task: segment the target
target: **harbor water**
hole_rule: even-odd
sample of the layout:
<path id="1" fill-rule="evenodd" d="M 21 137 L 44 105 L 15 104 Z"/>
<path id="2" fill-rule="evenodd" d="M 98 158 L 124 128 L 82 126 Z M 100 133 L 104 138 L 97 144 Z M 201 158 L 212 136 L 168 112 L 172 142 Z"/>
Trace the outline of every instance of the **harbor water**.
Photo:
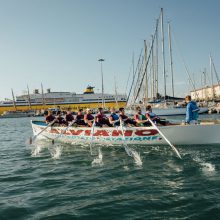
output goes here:
<path id="1" fill-rule="evenodd" d="M 202 145 L 194 146 L 177 146 L 183 160 L 178 159 L 169 146 L 131 146 L 140 154 L 141 164 L 127 155 L 124 146 L 92 146 L 93 153 L 91 156 L 89 146 L 74 146 L 63 144 L 57 142 L 53 145 L 50 141 L 37 140 L 31 145 L 27 142 L 32 133 L 30 123 L 30 118 L 19 118 L 17 119 L 0 119 L 0 142 L 1 146 L 0 153 L 0 220 L 17 219 L 26 220 L 51 219 L 55 220 L 70 219 L 191 219 L 219 219 L 220 213 L 220 145 L 206 146 Z M 220 117 L 218 114 L 206 117 Z M 173 117 L 172 119 L 183 119 Z"/>

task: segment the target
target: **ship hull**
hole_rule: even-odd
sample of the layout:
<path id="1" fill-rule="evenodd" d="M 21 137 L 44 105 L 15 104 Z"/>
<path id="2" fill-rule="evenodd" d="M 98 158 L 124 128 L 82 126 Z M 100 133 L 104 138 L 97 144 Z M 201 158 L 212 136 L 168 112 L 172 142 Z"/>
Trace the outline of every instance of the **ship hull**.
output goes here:
<path id="1" fill-rule="evenodd" d="M 64 109 L 70 108 L 74 111 L 76 111 L 80 108 L 86 109 L 84 108 L 89 108 L 93 109 L 94 108 L 98 108 L 102 106 L 103 105 L 99 102 L 91 102 L 89 103 L 53 103 L 44 105 L 40 104 L 36 105 L 31 105 L 31 109 L 36 111 L 50 108 L 55 108 L 59 106 L 60 108 L 66 110 Z M 124 100 L 123 102 L 119 101 L 117 106 L 115 102 L 105 102 L 105 107 L 107 108 L 116 107 L 118 108 L 123 107 L 127 104 L 126 103 Z M 6 111 L 11 111 L 15 110 L 13 105 L 0 105 L 0 114 L 1 114 Z M 16 104 L 16 109 L 21 111 L 25 111 L 30 110 L 30 107 L 27 105 Z"/>

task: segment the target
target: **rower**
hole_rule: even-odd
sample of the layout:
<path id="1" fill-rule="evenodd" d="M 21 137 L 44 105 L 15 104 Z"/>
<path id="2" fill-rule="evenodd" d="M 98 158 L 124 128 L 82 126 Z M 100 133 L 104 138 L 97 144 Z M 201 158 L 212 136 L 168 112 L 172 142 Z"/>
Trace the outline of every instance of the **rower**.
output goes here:
<path id="1" fill-rule="evenodd" d="M 49 110 L 45 119 L 46 123 L 48 124 L 54 121 L 55 119 L 55 118 L 52 113 L 53 112 Z"/>
<path id="2" fill-rule="evenodd" d="M 119 108 L 119 116 L 126 125 L 132 126 L 136 126 L 137 122 L 136 124 L 136 121 L 132 120 L 132 119 L 125 115 L 125 109 L 123 108 Z"/>
<path id="3" fill-rule="evenodd" d="M 137 126 L 150 126 L 151 124 L 148 120 L 144 114 L 143 116 L 140 106 L 137 106 L 136 109 L 136 115 L 135 113 L 134 117 L 135 122 L 136 120 Z"/>
<path id="4" fill-rule="evenodd" d="M 157 123 L 165 126 L 165 124 L 166 126 L 168 122 L 166 120 L 162 119 L 161 119 L 154 113 L 152 111 L 151 105 L 148 105 L 146 108 L 146 114 L 145 114 L 147 119 L 149 116 L 150 118 L 155 124 Z"/>
<path id="5" fill-rule="evenodd" d="M 75 124 L 81 126 L 85 126 L 86 124 L 84 120 L 83 109 L 79 109 L 76 116 L 75 120 Z"/>
<path id="6" fill-rule="evenodd" d="M 112 126 L 109 121 L 107 117 L 105 116 L 103 112 L 103 108 L 99 107 L 101 108 L 98 108 L 98 114 L 96 116 L 96 125 L 101 127 L 106 126 L 112 127 Z"/>
<path id="7" fill-rule="evenodd" d="M 114 107 L 113 106 L 110 110 L 111 113 L 109 117 L 109 123 L 114 126 L 120 126 L 120 123 L 119 116 L 117 115 Z"/>
<path id="8" fill-rule="evenodd" d="M 68 125 L 73 122 L 74 118 L 72 114 L 72 112 L 70 108 L 68 108 L 67 111 L 67 113 L 65 117 L 66 124 Z"/>
<path id="9" fill-rule="evenodd" d="M 66 125 L 66 121 L 65 120 L 61 115 L 61 111 L 57 111 L 56 118 L 56 122 L 54 122 L 60 126 L 62 126 Z"/>
<path id="10" fill-rule="evenodd" d="M 94 117 L 92 115 L 91 109 L 87 108 L 86 110 L 86 114 L 84 116 L 84 122 L 90 127 L 92 127 L 94 119 Z"/>

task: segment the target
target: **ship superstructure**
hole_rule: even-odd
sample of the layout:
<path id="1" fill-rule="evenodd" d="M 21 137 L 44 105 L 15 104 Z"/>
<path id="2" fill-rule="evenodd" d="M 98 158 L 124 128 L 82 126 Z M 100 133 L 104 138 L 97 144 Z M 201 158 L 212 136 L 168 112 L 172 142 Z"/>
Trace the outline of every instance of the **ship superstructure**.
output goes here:
<path id="1" fill-rule="evenodd" d="M 53 107 L 57 107 L 58 106 L 65 109 L 69 107 L 76 111 L 79 108 L 97 108 L 102 105 L 102 93 L 94 93 L 94 87 L 88 85 L 83 94 L 77 94 L 73 92 L 53 92 L 48 88 L 46 93 L 40 93 L 38 89 L 34 90 L 33 94 L 28 95 L 28 94 L 17 96 L 16 97 L 15 103 L 18 110 L 26 110 L 30 109 L 37 110 Z M 115 95 L 106 93 L 104 95 L 104 106 L 107 108 L 114 106 L 119 107 L 125 106 L 127 99 L 126 95 Z M 14 110 L 14 104 L 13 100 L 0 101 L 0 113 L 10 110 Z"/>

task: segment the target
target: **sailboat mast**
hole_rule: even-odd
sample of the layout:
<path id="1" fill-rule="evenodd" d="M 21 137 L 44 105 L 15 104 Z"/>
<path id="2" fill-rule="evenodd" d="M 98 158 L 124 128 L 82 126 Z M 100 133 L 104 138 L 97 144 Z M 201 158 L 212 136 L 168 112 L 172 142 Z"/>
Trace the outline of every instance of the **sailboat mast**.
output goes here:
<path id="1" fill-rule="evenodd" d="M 170 23 L 168 23 L 168 31 L 169 43 L 169 47 L 170 61 L 170 69 L 171 73 L 172 87 L 172 95 L 174 98 L 174 87 L 173 72 L 173 67 L 172 52 L 171 37 L 171 30 Z"/>
<path id="2" fill-rule="evenodd" d="M 154 77 L 155 79 L 154 74 L 155 76 L 154 69 L 154 48 L 153 46 L 152 52 L 151 63 L 152 61 L 151 65 L 152 63 L 151 68 L 151 81 L 152 79 L 151 88 L 151 100 L 154 100 L 154 79 L 155 81 Z M 153 41 L 153 35 L 151 36 L 152 38 L 152 43 Z"/>
<path id="3" fill-rule="evenodd" d="M 145 81 L 146 85 L 145 90 L 145 103 L 143 104 L 147 104 L 148 100 L 148 78 L 147 73 L 147 69 L 146 67 L 146 71 L 145 78 L 146 76 Z M 145 60 L 144 64 L 147 65 L 147 47 L 146 40 L 144 40 L 144 62 Z"/>
<path id="4" fill-rule="evenodd" d="M 45 100 L 43 86 L 41 82 L 41 87 L 42 99 L 42 103 L 44 109 L 45 107 Z"/>
<path id="5" fill-rule="evenodd" d="M 212 97 L 214 101 L 214 95 L 215 97 L 214 92 L 214 83 L 213 76 L 212 65 L 212 61 L 211 54 L 209 55 L 210 67 L 210 73 L 211 77 L 212 91 Z"/>
<path id="6" fill-rule="evenodd" d="M 157 98 L 158 94 L 158 68 L 159 70 L 158 65 L 158 53 L 159 55 L 158 50 L 158 28 L 156 28 L 156 34 L 155 32 L 156 36 L 156 68 L 155 72 L 156 70 L 155 82 L 156 80 L 155 85 L 155 94 L 156 92 L 155 96 L 157 100 L 158 96 Z M 159 19 L 157 19 L 156 23 L 157 23 L 156 27 L 158 27 Z"/>
<path id="7" fill-rule="evenodd" d="M 211 56 L 212 60 L 212 63 L 213 67 L 216 77 L 216 78 L 219 86 L 220 82 L 220 81 L 216 70 L 215 65 L 213 61 L 213 58 Z"/>
<path id="8" fill-rule="evenodd" d="M 203 87 L 205 88 L 207 86 L 206 77 L 206 70 L 205 68 L 203 72 L 204 78 L 204 86 Z M 204 89 L 204 99 L 206 100 L 207 96 L 206 98 L 206 92 L 207 94 L 206 89 Z"/>
<path id="9" fill-rule="evenodd" d="M 139 86 L 135 96 L 134 97 L 134 102 L 136 101 L 138 97 L 142 87 L 143 81 L 144 83 L 145 75 L 147 72 L 146 70 L 148 65 L 150 61 L 150 56 L 151 56 L 154 44 L 156 33 L 154 33 L 153 41 L 150 47 L 147 60 L 146 64 L 144 68 L 145 68 L 141 77 L 139 81 Z M 157 26 L 155 31 L 156 32 L 158 27 Z"/>
<path id="10" fill-rule="evenodd" d="M 13 89 L 11 89 L 13 101 L 13 105 L 16 112 L 17 110 L 14 94 Z"/>
<path id="11" fill-rule="evenodd" d="M 31 111 L 31 102 L 29 88 L 27 84 L 28 97 L 29 108 Z"/>
<path id="12" fill-rule="evenodd" d="M 102 90 L 102 107 L 103 109 L 105 104 L 104 103 L 104 87 L 103 74 L 102 61 L 103 63 L 104 59 L 100 59 L 98 60 L 101 64 L 101 76 Z"/>
<path id="13" fill-rule="evenodd" d="M 135 84 L 134 80 L 135 82 L 135 78 L 138 73 L 138 68 L 141 61 L 142 53 L 142 48 L 138 59 L 138 60 L 135 72 L 134 72 L 132 81 L 130 89 L 128 94 L 127 103 L 127 105 L 130 98 L 131 92 L 134 85 L 133 94 L 133 101 L 131 97 L 131 103 L 134 102 L 135 102 L 135 97 L 134 99 L 135 93 L 135 88 L 136 88 Z M 133 61 L 133 66 L 134 64 L 134 59 Z M 136 83 L 137 85 L 137 82 Z"/>
<path id="14" fill-rule="evenodd" d="M 161 27 L 162 43 L 162 54 L 163 64 L 163 68 L 164 84 L 164 100 L 166 100 L 166 78 L 165 63 L 165 58 L 164 43 L 164 32 L 163 17 L 163 8 L 161 8 Z"/>
<path id="15" fill-rule="evenodd" d="M 116 107 L 119 108 L 118 101 L 117 87 L 116 84 L 116 77 L 114 75 L 115 87 L 115 97 Z"/>

